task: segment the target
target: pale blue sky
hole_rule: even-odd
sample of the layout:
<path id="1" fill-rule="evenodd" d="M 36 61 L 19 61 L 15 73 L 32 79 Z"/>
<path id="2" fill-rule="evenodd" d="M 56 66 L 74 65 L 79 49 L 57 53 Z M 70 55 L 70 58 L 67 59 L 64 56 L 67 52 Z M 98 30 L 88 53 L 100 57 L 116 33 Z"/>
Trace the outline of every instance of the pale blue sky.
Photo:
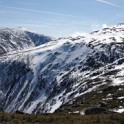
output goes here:
<path id="1" fill-rule="evenodd" d="M 99 29 L 100 28 L 104 25 L 112 25 L 124 22 L 124 0 L 0 0 L 0 27 L 9 27 L 13 28 L 18 27 L 23 27 L 29 30 L 35 31 L 37 32 L 56 37 L 73 35 L 77 32 L 88 32 Z"/>

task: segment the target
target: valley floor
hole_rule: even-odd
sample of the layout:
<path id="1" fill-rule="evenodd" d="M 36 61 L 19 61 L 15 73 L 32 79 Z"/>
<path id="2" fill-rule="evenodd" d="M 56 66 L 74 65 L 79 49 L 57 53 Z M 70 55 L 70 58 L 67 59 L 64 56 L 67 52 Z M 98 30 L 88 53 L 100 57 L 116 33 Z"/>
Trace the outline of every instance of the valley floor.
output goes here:
<path id="1" fill-rule="evenodd" d="M 89 116 L 84 115 L 80 115 L 72 114 L 74 115 L 68 114 L 43 114 L 35 115 L 21 114 L 23 115 L 19 114 L 12 114 L 4 113 L 0 113 L 0 124 L 124 124 L 124 113 L 120 114 L 101 115 L 87 115 Z"/>

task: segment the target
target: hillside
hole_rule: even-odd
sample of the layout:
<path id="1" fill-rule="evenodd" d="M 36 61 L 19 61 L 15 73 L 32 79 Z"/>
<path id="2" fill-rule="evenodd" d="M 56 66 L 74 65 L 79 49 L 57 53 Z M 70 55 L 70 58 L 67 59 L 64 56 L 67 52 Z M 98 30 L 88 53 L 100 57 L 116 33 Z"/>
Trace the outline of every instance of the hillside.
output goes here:
<path id="1" fill-rule="evenodd" d="M 100 103 L 105 102 L 106 106 L 104 107 L 108 110 L 122 112 L 124 111 L 124 91 L 123 87 L 124 83 L 123 79 L 124 67 L 124 24 L 120 24 L 112 27 L 105 28 L 101 30 L 97 31 L 91 33 L 86 36 L 79 36 L 75 38 L 71 37 L 66 38 L 62 38 L 37 46 L 29 47 L 25 49 L 19 51 L 9 52 L 0 56 L 0 98 L 1 108 L 5 112 L 14 112 L 18 110 L 27 113 L 32 113 L 36 114 L 41 113 L 50 113 L 59 112 L 74 113 L 78 111 L 79 113 L 83 113 L 85 109 L 91 107 L 95 107 L 100 106 Z"/>

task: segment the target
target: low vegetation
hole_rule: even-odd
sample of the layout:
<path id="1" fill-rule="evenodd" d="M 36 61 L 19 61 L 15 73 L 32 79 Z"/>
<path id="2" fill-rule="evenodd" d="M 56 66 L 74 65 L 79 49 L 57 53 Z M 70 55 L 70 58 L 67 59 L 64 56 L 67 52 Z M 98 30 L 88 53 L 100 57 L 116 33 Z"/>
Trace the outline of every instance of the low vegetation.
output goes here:
<path id="1" fill-rule="evenodd" d="M 4 113 L 0 113 L 0 124 L 124 124 L 124 113 L 122 114 L 117 114 L 103 115 L 105 114 L 101 115 L 91 115 L 85 116 L 87 115 L 70 114 L 42 114 L 36 115 L 20 114 L 12 114 Z"/>

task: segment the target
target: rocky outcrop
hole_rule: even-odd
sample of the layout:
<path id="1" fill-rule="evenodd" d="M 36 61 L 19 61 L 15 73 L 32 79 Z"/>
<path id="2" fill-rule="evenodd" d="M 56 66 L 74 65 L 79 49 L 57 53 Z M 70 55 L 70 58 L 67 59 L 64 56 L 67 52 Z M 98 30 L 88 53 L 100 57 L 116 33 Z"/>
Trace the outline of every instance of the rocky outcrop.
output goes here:
<path id="1" fill-rule="evenodd" d="M 104 114 L 108 112 L 109 111 L 104 108 L 100 107 L 95 107 L 93 108 L 89 108 L 85 110 L 85 115 L 93 115 L 100 114 Z"/>

